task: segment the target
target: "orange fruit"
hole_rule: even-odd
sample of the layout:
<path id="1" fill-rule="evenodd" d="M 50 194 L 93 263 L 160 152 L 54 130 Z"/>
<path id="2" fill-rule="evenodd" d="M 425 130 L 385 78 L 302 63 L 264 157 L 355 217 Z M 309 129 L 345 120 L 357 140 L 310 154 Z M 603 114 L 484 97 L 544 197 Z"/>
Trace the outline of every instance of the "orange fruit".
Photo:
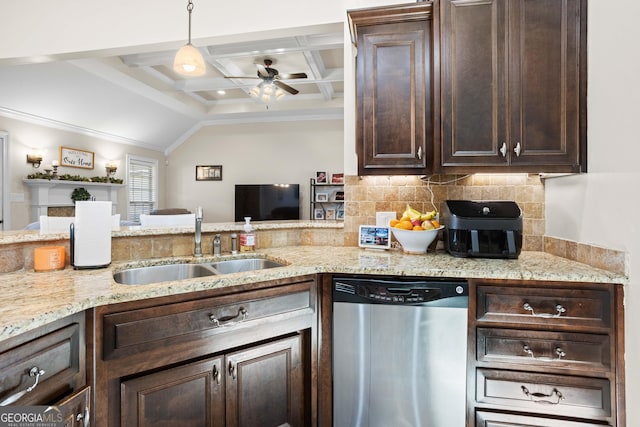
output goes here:
<path id="1" fill-rule="evenodd" d="M 419 225 L 417 225 L 413 227 L 413 230 L 416 231 L 421 231 L 424 229 Z"/>
<path id="2" fill-rule="evenodd" d="M 396 219 L 392 219 L 390 222 L 390 227 L 396 227 L 396 226 L 400 221 Z"/>
<path id="3" fill-rule="evenodd" d="M 396 226 L 396 228 L 398 228 L 406 230 L 411 230 L 413 227 L 411 221 L 400 221 Z"/>
<path id="4" fill-rule="evenodd" d="M 432 225 L 433 223 L 434 228 L 438 228 L 440 227 L 440 223 L 436 220 L 431 220 Z"/>

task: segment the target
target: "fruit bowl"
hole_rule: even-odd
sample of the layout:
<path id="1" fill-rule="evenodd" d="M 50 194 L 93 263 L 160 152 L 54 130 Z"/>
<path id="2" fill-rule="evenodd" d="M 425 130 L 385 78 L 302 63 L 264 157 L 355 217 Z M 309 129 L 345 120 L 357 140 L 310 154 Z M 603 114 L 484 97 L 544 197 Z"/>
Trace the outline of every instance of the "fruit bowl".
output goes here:
<path id="1" fill-rule="evenodd" d="M 404 252 L 409 253 L 421 254 L 426 253 L 427 249 L 437 236 L 439 231 L 445 227 L 441 226 L 437 228 L 429 230 L 407 230 L 395 228 L 391 228 L 393 234 L 402 247 Z"/>

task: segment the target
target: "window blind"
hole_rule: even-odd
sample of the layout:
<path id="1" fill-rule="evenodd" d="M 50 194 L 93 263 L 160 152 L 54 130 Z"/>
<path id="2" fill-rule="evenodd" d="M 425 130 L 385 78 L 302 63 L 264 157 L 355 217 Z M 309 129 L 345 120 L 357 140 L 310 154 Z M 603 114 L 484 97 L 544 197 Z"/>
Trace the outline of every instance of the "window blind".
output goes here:
<path id="1" fill-rule="evenodd" d="M 130 157 L 128 160 L 128 218 L 129 220 L 138 222 L 140 214 L 149 214 L 155 207 L 157 200 L 157 190 L 156 186 L 157 178 L 157 162 L 154 160 Z"/>

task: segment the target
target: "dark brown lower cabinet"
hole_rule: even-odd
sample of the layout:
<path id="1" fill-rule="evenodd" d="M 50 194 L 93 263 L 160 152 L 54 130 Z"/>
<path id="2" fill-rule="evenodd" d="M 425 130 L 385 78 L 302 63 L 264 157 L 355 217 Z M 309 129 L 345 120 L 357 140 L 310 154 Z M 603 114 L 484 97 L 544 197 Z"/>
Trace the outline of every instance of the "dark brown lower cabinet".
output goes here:
<path id="1" fill-rule="evenodd" d="M 95 348 L 95 427 L 277 427 L 281 426 L 302 427 L 316 425 L 315 386 L 312 379 L 317 377 L 317 357 L 314 353 L 317 340 L 316 292 L 315 275 L 310 275 L 174 296 L 143 300 L 98 307 L 94 311 L 96 333 L 92 344 Z"/>
<path id="2" fill-rule="evenodd" d="M 624 358 L 623 290 L 620 284 L 475 279 L 470 281 L 469 310 L 467 407 L 469 426 L 482 427 L 570 427 L 599 426 L 622 427 L 626 425 L 624 399 Z"/>
<path id="3" fill-rule="evenodd" d="M 122 426 L 135 427 L 165 427 L 173 426 L 188 427 L 224 427 L 279 426 L 284 425 L 303 426 L 303 378 L 301 352 L 302 339 L 296 335 L 201 361 L 156 372 L 122 382 Z"/>

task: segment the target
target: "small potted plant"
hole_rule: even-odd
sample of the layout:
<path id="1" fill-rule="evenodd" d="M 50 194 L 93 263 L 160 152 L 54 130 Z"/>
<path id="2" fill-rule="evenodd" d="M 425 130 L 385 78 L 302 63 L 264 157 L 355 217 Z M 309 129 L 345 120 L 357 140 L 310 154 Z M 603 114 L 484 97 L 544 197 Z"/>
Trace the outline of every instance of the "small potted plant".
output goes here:
<path id="1" fill-rule="evenodd" d="M 72 192 L 71 194 L 71 198 L 75 204 L 76 201 L 84 201 L 89 200 L 91 199 L 91 195 L 85 188 L 81 187 L 79 188 L 75 188 Z"/>

